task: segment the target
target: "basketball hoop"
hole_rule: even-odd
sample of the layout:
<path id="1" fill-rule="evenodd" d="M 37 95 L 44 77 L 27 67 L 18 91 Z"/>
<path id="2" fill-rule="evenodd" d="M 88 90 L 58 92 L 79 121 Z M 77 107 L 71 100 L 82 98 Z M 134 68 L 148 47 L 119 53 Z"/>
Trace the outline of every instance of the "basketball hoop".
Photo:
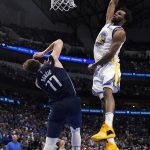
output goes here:
<path id="1" fill-rule="evenodd" d="M 51 0 L 51 8 L 49 9 L 52 9 L 56 11 L 57 10 L 65 11 L 69 11 L 71 9 L 76 7 L 75 2 L 74 4 L 74 0 Z"/>

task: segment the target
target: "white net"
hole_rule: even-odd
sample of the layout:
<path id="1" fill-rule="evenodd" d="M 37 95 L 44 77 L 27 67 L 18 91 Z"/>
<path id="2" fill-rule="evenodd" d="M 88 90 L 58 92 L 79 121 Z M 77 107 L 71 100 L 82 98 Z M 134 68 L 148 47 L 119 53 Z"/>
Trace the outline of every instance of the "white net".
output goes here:
<path id="1" fill-rule="evenodd" d="M 76 7 L 75 2 L 74 4 L 74 0 L 51 0 L 51 8 L 49 9 L 52 9 L 56 11 L 56 10 L 67 11 L 68 11 L 72 8 Z"/>

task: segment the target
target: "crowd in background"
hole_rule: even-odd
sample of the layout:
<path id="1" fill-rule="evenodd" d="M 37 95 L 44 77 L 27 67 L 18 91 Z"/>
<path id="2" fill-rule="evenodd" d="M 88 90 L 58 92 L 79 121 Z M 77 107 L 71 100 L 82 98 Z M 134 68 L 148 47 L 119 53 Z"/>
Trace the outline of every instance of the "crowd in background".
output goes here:
<path id="1" fill-rule="evenodd" d="M 77 36 L 76 36 L 72 33 L 61 33 L 42 29 L 34 28 L 22 27 L 12 24 L 11 25 L 3 26 L 0 27 L 0 42 L 3 43 L 16 46 L 22 46 L 28 48 L 35 49 L 40 51 L 46 48 L 49 44 L 51 42 L 59 38 L 62 38 L 65 44 L 62 53 L 63 55 L 80 57 L 89 58 L 93 59 L 93 53 L 91 50 L 89 51 L 86 50 L 83 45 L 80 41 Z M 137 53 L 133 55 L 127 54 L 126 55 L 126 50 L 131 50 L 128 46 L 123 49 L 125 50 L 122 50 L 121 59 L 121 67 L 122 71 L 129 72 L 131 72 L 150 73 L 149 67 L 150 63 L 150 55 L 148 55 L 143 51 L 143 47 L 141 42 L 141 52 L 139 49 L 140 49 L 140 45 L 138 43 L 138 47 L 135 44 L 129 47 L 134 47 L 135 45 L 135 49 L 132 48 L 132 50 L 136 51 L 136 48 L 139 48 Z M 145 50 L 149 50 L 147 49 L 145 48 Z"/>
<path id="2" fill-rule="evenodd" d="M 23 82 L 34 82 L 33 77 L 32 75 L 28 75 L 30 74 L 28 73 L 23 70 L 21 65 L 14 63 L 10 63 L 6 61 L 1 61 L 0 59 L 0 75 L 4 77 L 13 78 L 11 79 L 16 80 L 16 77 L 18 81 L 19 80 Z"/>
<path id="3" fill-rule="evenodd" d="M 123 52 L 123 55 L 122 53 L 120 57 L 121 61 L 121 71 L 124 72 L 129 72 L 144 73 L 150 73 L 149 67 L 150 65 L 150 55 L 146 55 L 148 54 L 145 52 L 136 51 L 138 52 L 134 54 L 132 54 Z"/>
<path id="4" fill-rule="evenodd" d="M 0 61 L 0 74 L 1 80 L 8 82 L 8 81 L 16 84 L 16 85 L 23 86 L 27 88 L 35 88 L 35 80 L 33 75 L 26 72 L 20 67 L 22 66 L 15 63 L 12 63 L 4 61 Z M 127 95 L 142 95 L 147 96 L 145 95 L 150 95 L 150 87 L 148 83 L 146 86 L 147 79 L 146 81 L 142 81 L 143 83 L 143 84 L 141 82 L 139 78 L 139 82 L 131 82 L 126 80 L 122 80 L 121 83 L 121 89 L 120 94 Z M 69 72 L 69 76 L 70 75 L 73 82 L 78 93 L 81 94 L 87 95 L 92 94 L 91 90 L 92 84 L 92 75 L 91 77 L 90 73 L 88 77 L 84 76 L 81 76 L 81 75 L 77 73 Z M 130 88 L 128 88 L 129 86 L 130 84 Z M 128 84 L 125 83 L 129 82 L 128 83 Z M 69 71 L 71 71 L 70 69 Z M 90 79 L 89 77 L 90 75 Z M 144 86 L 143 85 L 144 83 Z"/>
<path id="5" fill-rule="evenodd" d="M 63 39 L 64 43 L 64 48 L 61 54 L 73 56 L 72 55 L 80 57 L 86 57 L 85 49 L 80 41 L 74 34 L 75 33 L 62 33 L 54 31 L 51 31 L 43 29 L 34 28 L 22 27 L 12 24 L 11 25 L 3 26 L 0 27 L 0 42 L 3 43 L 12 45 L 17 46 L 21 46 L 32 49 L 37 50 L 42 50 L 46 48 L 49 44 L 55 40 L 59 39 L 59 38 Z"/>
<path id="6" fill-rule="evenodd" d="M 48 108 L 44 108 L 42 105 L 35 103 L 29 104 L 31 103 L 26 103 L 22 105 L 0 103 L 0 129 L 3 135 L 3 140 L 0 147 L 4 147 L 11 139 L 11 134 L 17 134 L 19 138 L 18 141 L 21 142 L 22 146 L 24 150 L 41 150 L 44 144 L 45 140 L 46 130 L 47 126 Z M 150 135 L 149 137 L 150 132 L 150 128 L 149 116 L 143 116 L 115 115 L 114 127 L 117 135 L 116 141 L 120 149 L 121 150 L 149 150 L 150 146 Z M 95 143 L 90 139 L 91 135 L 98 131 L 100 126 L 103 121 L 102 114 L 83 114 L 82 119 L 81 135 L 82 137 L 82 145 L 81 150 L 100 150 L 104 149 L 105 141 L 99 143 Z M 71 150 L 71 136 L 69 126 L 65 125 L 62 133 L 59 138 L 65 141 L 65 146 L 64 144 L 66 150 Z M 56 146 L 59 150 L 59 141 Z"/>
<path id="7" fill-rule="evenodd" d="M 19 138 L 18 140 L 22 145 L 23 149 L 32 150 L 41 150 L 44 145 L 47 125 L 47 119 L 49 110 L 48 108 L 44 108 L 43 104 L 38 104 L 38 102 L 34 102 L 30 101 L 35 95 L 22 94 L 6 88 L 0 86 L 0 96 L 11 96 L 14 98 L 18 98 L 22 100 L 21 105 L 15 104 L 10 104 L 0 103 L 0 131 L 3 135 L 3 140 L 0 139 L 1 148 L 5 146 L 11 139 L 11 134 L 17 134 Z M 0 24 L 0 43 L 3 43 L 16 46 L 21 46 L 33 49 L 43 50 L 47 47 L 49 43 L 61 37 L 66 43 L 63 52 L 64 55 L 76 56 L 80 57 L 93 58 L 93 56 L 87 52 L 85 50 L 82 44 L 75 35 L 55 32 L 34 28 L 20 27 L 15 25 L 1 26 Z M 150 127 L 149 116 L 128 116 L 116 115 L 115 120 L 114 126 L 117 134 L 116 140 L 120 150 L 150 150 Z M 4 61 L 0 61 L 0 81 L 14 85 L 30 89 L 35 89 L 34 82 L 34 76 L 29 74 L 22 70 L 21 66 L 15 63 L 11 63 Z M 82 150 L 100 150 L 104 149 L 105 141 L 103 141 L 100 143 L 94 143 L 90 138 L 91 135 L 97 132 L 103 120 L 102 115 L 98 114 L 94 115 L 88 114 L 83 114 L 82 118 L 83 120 L 81 131 L 82 139 Z M 145 52 L 141 53 L 136 53 L 132 55 L 123 52 L 120 57 L 121 57 L 121 70 L 125 72 L 131 72 L 150 73 L 149 67 L 150 65 L 150 58 Z M 86 76 L 91 76 L 89 77 L 81 76 L 81 74 L 85 74 L 85 71 L 67 68 L 67 72 L 68 71 L 72 79 L 76 89 L 79 94 L 84 93 L 86 96 L 90 94 L 91 95 L 92 80 L 92 76 L 86 73 Z M 123 84 L 128 82 L 122 79 L 121 94 L 128 95 L 150 95 L 150 86 L 145 84 L 139 80 L 138 82 L 132 82 L 132 83 L 128 80 L 129 84 Z M 69 127 L 65 125 L 64 129 L 56 146 L 56 150 L 60 148 L 60 144 L 64 146 L 66 150 L 70 150 L 71 148 L 70 136 Z M 28 99 L 28 101 L 24 100 Z"/>

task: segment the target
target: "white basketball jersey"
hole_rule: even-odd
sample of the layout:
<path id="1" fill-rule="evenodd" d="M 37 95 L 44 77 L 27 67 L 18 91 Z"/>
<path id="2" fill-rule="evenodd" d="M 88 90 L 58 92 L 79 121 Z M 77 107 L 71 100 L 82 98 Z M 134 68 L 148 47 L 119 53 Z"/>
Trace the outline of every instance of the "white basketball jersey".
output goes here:
<path id="1" fill-rule="evenodd" d="M 94 47 L 94 56 L 95 62 L 96 62 L 101 59 L 102 56 L 108 52 L 112 43 L 113 33 L 117 28 L 123 28 L 120 26 L 116 26 L 112 24 L 106 24 L 102 29 L 98 35 L 95 42 Z M 119 62 L 119 58 L 118 56 L 121 48 L 124 42 L 123 42 L 117 51 L 114 57 L 115 61 Z"/>

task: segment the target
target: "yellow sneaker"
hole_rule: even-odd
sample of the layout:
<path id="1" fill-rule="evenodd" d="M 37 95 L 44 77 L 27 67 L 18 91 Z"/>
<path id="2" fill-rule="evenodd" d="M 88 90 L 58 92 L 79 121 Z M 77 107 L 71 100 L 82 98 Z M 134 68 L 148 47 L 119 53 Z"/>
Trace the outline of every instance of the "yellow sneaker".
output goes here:
<path id="1" fill-rule="evenodd" d="M 112 142 L 107 142 L 106 145 L 106 150 L 119 150 L 119 149 L 116 144 L 110 143 Z"/>
<path id="2" fill-rule="evenodd" d="M 99 132 L 91 137 L 92 140 L 97 141 L 106 139 L 111 138 L 112 138 L 116 137 L 115 133 L 112 127 L 111 129 L 107 124 L 104 123 L 101 128 Z"/>

